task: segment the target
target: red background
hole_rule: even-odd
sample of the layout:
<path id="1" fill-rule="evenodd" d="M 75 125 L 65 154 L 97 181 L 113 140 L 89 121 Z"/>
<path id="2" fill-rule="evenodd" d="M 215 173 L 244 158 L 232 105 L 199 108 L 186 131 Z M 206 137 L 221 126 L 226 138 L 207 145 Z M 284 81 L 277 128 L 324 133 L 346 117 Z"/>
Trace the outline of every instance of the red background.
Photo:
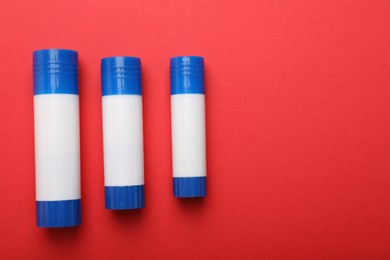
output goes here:
<path id="1" fill-rule="evenodd" d="M 1 1 L 0 6 L 0 159 L 0 235 L 1 258 L 124 258 L 128 259 L 149 258 L 197 259 L 202 258 L 331 259 L 390 259 L 390 0 L 352 0 L 316 1 L 311 0 L 195 1 L 32 1 Z M 83 224 L 78 228 L 51 230 L 35 227 L 34 149 L 33 138 L 32 50 L 44 48 L 69 48 L 79 51 Z M 116 212 L 104 210 L 103 167 L 100 75 L 100 58 L 114 55 L 131 55 L 141 57 L 143 66 L 146 208 L 140 211 Z M 169 58 L 176 55 L 201 55 L 205 57 L 207 92 L 208 197 L 203 200 L 177 200 L 172 196 L 169 75 Z"/>

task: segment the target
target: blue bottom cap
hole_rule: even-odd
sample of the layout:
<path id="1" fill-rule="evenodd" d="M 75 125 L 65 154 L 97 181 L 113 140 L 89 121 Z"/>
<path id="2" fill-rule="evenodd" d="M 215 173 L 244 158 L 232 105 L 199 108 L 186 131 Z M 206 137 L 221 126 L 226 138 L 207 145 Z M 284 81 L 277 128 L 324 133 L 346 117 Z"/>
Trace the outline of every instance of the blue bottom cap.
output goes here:
<path id="1" fill-rule="evenodd" d="M 76 200 L 50 201 L 36 201 L 36 208 L 37 226 L 40 227 L 52 228 L 63 227 L 68 227 L 77 226 L 81 224 L 81 203 L 80 199 Z"/>
<path id="2" fill-rule="evenodd" d="M 138 209 L 144 207 L 144 185 L 138 185 L 134 186 L 105 186 L 105 208 L 108 209 L 115 210 Z"/>
<path id="3" fill-rule="evenodd" d="M 206 191 L 206 177 L 174 177 L 173 180 L 173 186 L 174 196 L 177 197 L 205 197 L 207 192 Z"/>

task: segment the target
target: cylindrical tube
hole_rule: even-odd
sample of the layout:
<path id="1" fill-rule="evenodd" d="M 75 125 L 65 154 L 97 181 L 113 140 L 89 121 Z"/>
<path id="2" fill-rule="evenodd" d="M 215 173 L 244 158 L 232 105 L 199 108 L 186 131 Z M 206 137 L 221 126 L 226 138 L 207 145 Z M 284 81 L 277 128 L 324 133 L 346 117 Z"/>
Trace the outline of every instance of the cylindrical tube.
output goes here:
<path id="1" fill-rule="evenodd" d="M 204 80 L 204 62 L 202 57 L 190 56 L 171 57 L 170 64 L 171 94 L 172 145 L 173 175 L 173 191 L 175 197 L 202 197 L 206 196 L 206 148 L 205 125 L 205 103 Z"/>
<path id="2" fill-rule="evenodd" d="M 131 57 L 108 57 L 101 60 L 102 98 L 103 130 L 104 148 L 104 172 L 105 194 L 105 205 L 106 209 L 118 210 L 144 208 L 144 172 L 143 147 L 142 93 L 141 80 L 141 62 L 139 58 Z"/>
<path id="3" fill-rule="evenodd" d="M 61 227 L 76 226 L 81 223 L 80 186 L 80 166 L 79 121 L 78 71 L 78 55 L 76 51 L 58 49 L 37 50 L 33 54 L 34 94 L 34 118 L 35 140 L 35 164 L 36 186 L 36 207 L 37 227 Z"/>

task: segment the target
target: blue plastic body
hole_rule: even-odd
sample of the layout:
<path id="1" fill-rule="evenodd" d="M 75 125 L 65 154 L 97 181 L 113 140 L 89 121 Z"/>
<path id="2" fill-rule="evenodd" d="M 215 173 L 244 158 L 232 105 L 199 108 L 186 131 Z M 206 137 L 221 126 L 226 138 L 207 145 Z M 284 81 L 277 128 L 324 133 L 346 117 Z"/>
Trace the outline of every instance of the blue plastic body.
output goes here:
<path id="1" fill-rule="evenodd" d="M 33 52 L 33 69 L 34 91 L 34 95 L 45 94 L 78 94 L 78 53 L 72 50 L 58 49 L 46 49 L 44 50 L 38 50 Z"/>
<path id="2" fill-rule="evenodd" d="M 117 210 L 136 209 L 143 208 L 145 203 L 144 196 L 144 185 L 137 185 L 133 186 L 105 186 L 105 205 L 106 209 Z"/>
<path id="3" fill-rule="evenodd" d="M 101 60 L 101 70 L 102 92 L 102 96 L 108 95 L 112 95 L 131 94 L 140 95 L 142 94 L 141 79 L 141 61 L 139 58 L 126 56 L 118 56 L 116 57 L 108 57 Z"/>
<path id="4" fill-rule="evenodd" d="M 170 63 L 170 67 L 171 95 L 178 94 L 204 94 L 204 61 L 203 57 L 193 56 L 180 56 L 171 58 Z"/>
<path id="5" fill-rule="evenodd" d="M 66 227 L 77 226 L 81 224 L 81 203 L 80 199 L 76 200 L 52 201 L 36 201 L 37 227 L 53 228 Z"/>
<path id="6" fill-rule="evenodd" d="M 173 180 L 173 188 L 174 196 L 177 197 L 203 197 L 207 195 L 206 182 L 206 177 L 174 177 Z"/>

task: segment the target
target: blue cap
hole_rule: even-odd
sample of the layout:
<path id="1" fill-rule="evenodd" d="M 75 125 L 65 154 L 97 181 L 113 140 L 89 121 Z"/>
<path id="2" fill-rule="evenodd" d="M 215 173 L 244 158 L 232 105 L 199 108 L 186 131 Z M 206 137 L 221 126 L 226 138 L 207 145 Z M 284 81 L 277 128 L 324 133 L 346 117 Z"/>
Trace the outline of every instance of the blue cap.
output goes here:
<path id="1" fill-rule="evenodd" d="M 194 197 L 205 197 L 207 193 L 206 184 L 206 177 L 174 177 L 173 180 L 173 188 L 174 196 L 177 197 L 183 198 Z"/>
<path id="2" fill-rule="evenodd" d="M 171 91 L 171 95 L 178 94 L 204 94 L 204 61 L 203 57 L 191 56 L 180 56 L 171 58 L 170 63 L 170 71 Z"/>
<path id="3" fill-rule="evenodd" d="M 144 207 L 144 185 L 136 185 L 132 186 L 105 186 L 105 205 L 106 209 L 116 210 L 137 209 Z"/>
<path id="4" fill-rule="evenodd" d="M 142 95 L 141 80 L 141 61 L 139 58 L 126 56 L 119 56 L 117 57 L 109 57 L 101 59 L 101 70 L 102 92 L 102 96 L 109 95 L 121 95 L 125 94 Z"/>
<path id="5" fill-rule="evenodd" d="M 46 49 L 44 50 L 38 50 L 33 52 L 33 65 L 34 87 L 34 95 L 45 94 L 78 94 L 78 53 L 72 50 L 58 49 Z"/>
<path id="6" fill-rule="evenodd" d="M 36 210 L 37 226 L 40 227 L 51 228 L 62 227 L 66 227 L 77 226 L 81 224 L 81 202 L 79 198 L 75 200 L 49 201 L 36 201 Z"/>

